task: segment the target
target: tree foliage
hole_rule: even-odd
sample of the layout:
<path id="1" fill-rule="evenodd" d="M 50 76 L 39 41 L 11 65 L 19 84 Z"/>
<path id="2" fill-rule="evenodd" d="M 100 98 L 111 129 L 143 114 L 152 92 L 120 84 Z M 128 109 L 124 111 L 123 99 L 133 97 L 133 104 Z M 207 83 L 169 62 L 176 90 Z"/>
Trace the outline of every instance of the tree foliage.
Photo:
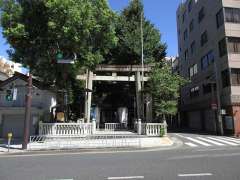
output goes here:
<path id="1" fill-rule="evenodd" d="M 109 49 L 115 46 L 117 42 L 117 38 L 115 35 L 115 29 L 114 24 L 116 16 L 110 9 L 106 0 L 31 0 L 1 0 L 0 6 L 1 10 L 1 24 L 3 28 L 3 34 L 12 48 L 9 52 L 11 59 L 29 66 L 33 74 L 40 77 L 48 82 L 62 84 L 61 79 L 62 79 L 63 69 L 69 76 L 73 75 L 76 69 L 80 66 L 86 66 L 91 68 L 102 61 L 104 56 L 109 52 Z M 62 67 L 56 63 L 56 54 L 60 51 L 67 55 L 75 53 L 77 54 L 77 60 L 74 66 L 67 66 Z"/>
<path id="2" fill-rule="evenodd" d="M 170 64 L 164 63 L 160 63 L 155 66 L 150 75 L 149 86 L 148 90 L 153 96 L 153 106 L 156 117 L 158 117 L 161 115 L 172 115 L 176 114 L 177 110 L 177 106 L 179 95 L 179 90 L 182 85 L 186 83 L 186 80 L 184 79 L 180 76 L 172 73 L 171 66 L 168 65 Z"/>
<path id="3" fill-rule="evenodd" d="M 117 64 L 141 64 L 141 15 L 142 17 L 143 30 L 144 52 L 144 63 L 158 62 L 164 58 L 166 54 L 166 44 L 161 42 L 161 35 L 158 29 L 156 29 L 152 23 L 144 17 L 144 12 L 143 5 L 141 0 L 132 0 L 127 8 L 124 9 L 119 16 L 116 22 L 116 34 L 119 40 L 117 46 L 111 50 L 108 57 L 107 56 L 108 63 Z"/>

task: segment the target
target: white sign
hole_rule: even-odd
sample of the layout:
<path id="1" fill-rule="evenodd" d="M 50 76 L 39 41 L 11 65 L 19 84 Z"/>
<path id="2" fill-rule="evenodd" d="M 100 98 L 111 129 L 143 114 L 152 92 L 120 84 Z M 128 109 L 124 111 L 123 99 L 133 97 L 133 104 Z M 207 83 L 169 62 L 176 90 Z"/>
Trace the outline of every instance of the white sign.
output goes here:
<path id="1" fill-rule="evenodd" d="M 13 99 L 14 101 L 17 100 L 17 88 L 14 88 L 13 91 Z"/>
<path id="2" fill-rule="evenodd" d="M 224 109 L 222 109 L 221 112 L 222 115 L 226 115 L 226 110 Z"/>
<path id="3" fill-rule="evenodd" d="M 60 60 L 57 60 L 57 63 L 60 64 L 74 64 L 74 60 L 64 59 Z"/>

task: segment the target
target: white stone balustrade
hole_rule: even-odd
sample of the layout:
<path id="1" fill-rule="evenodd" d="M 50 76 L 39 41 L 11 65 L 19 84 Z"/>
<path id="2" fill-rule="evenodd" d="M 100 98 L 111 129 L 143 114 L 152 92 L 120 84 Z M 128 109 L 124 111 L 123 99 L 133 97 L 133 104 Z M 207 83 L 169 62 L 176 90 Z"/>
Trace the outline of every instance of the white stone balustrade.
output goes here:
<path id="1" fill-rule="evenodd" d="M 124 125 L 125 124 L 117 123 L 105 123 L 105 131 L 113 131 L 120 130 L 125 128 Z"/>
<path id="2" fill-rule="evenodd" d="M 163 123 L 142 123 L 142 133 L 143 135 L 152 136 L 160 136 L 161 134 L 161 129 L 164 129 L 164 134 L 162 135 L 166 136 L 167 134 L 167 125 Z"/>
<path id="3" fill-rule="evenodd" d="M 39 135 L 54 136 L 84 136 L 93 134 L 92 129 L 92 124 L 90 123 L 39 123 Z"/>

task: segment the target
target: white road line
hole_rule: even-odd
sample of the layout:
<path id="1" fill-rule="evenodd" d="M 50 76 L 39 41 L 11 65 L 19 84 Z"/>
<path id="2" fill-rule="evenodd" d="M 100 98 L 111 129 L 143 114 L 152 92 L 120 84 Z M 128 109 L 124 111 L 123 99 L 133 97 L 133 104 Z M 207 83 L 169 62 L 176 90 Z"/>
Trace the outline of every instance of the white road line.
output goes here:
<path id="1" fill-rule="evenodd" d="M 185 144 L 191 147 L 197 147 L 199 146 L 190 142 L 189 142 L 185 143 Z"/>
<path id="2" fill-rule="evenodd" d="M 231 142 L 221 139 L 212 137 L 207 137 L 210 139 L 224 143 L 230 145 L 234 146 L 238 146 L 238 144 Z"/>
<path id="3" fill-rule="evenodd" d="M 209 146 L 207 147 L 211 146 L 213 146 L 209 144 L 204 142 L 190 137 L 186 137 L 187 139 L 196 143 L 200 144 L 204 146 Z"/>
<path id="4" fill-rule="evenodd" d="M 211 143 L 215 145 L 221 146 L 225 146 L 226 145 L 212 140 L 211 140 L 201 137 L 196 137 L 199 139 L 203 141 L 205 141 L 209 143 Z"/>
<path id="5" fill-rule="evenodd" d="M 218 137 L 218 138 L 226 140 L 240 144 L 240 140 L 228 137 Z"/>
<path id="6" fill-rule="evenodd" d="M 193 177 L 206 176 L 211 176 L 214 174 L 210 173 L 200 173 L 196 174 L 178 174 L 179 177 Z"/>
<path id="7" fill-rule="evenodd" d="M 129 179 L 144 179 L 144 176 L 126 176 L 124 177 L 108 177 L 108 180 L 116 180 Z"/>
<path id="8" fill-rule="evenodd" d="M 183 138 L 187 138 L 179 134 L 174 134 L 177 136 Z"/>

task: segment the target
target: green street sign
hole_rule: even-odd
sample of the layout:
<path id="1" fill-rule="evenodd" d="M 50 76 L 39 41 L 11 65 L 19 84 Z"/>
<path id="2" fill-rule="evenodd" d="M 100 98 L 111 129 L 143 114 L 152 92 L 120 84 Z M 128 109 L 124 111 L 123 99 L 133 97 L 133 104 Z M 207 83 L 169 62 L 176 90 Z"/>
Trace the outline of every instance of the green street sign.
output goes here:
<path id="1" fill-rule="evenodd" d="M 63 59 L 63 53 L 62 52 L 58 52 L 56 55 L 56 59 L 59 60 Z"/>
<path id="2" fill-rule="evenodd" d="M 7 90 L 7 93 L 5 99 L 6 97 L 6 101 L 10 101 L 8 102 L 13 101 L 13 94 L 11 90 Z"/>

